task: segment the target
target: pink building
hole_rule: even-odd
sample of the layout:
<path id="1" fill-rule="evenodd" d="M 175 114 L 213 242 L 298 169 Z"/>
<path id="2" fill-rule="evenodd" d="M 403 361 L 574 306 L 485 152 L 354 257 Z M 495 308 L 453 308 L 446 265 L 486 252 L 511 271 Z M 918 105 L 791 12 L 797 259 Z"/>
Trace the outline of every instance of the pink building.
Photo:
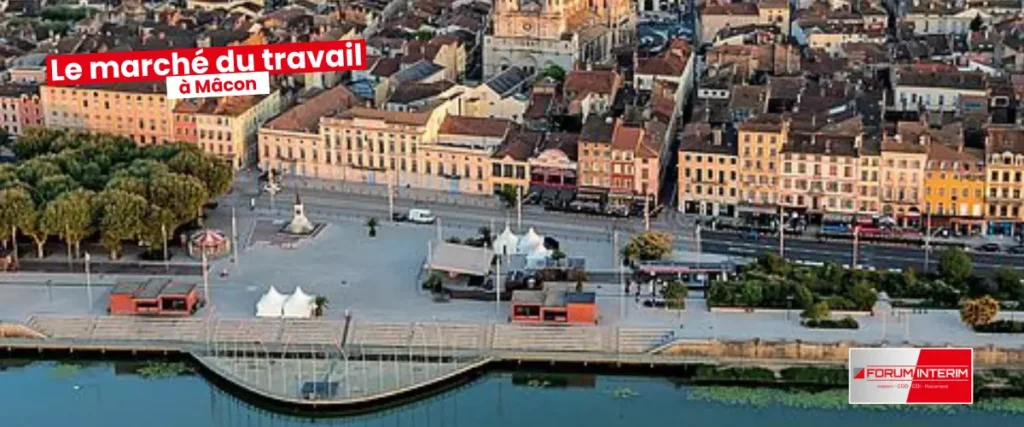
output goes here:
<path id="1" fill-rule="evenodd" d="M 43 114 L 38 85 L 32 84 L 5 84 L 0 86 L 0 128 L 14 136 L 20 136 L 27 127 L 41 127 L 43 123 Z"/>

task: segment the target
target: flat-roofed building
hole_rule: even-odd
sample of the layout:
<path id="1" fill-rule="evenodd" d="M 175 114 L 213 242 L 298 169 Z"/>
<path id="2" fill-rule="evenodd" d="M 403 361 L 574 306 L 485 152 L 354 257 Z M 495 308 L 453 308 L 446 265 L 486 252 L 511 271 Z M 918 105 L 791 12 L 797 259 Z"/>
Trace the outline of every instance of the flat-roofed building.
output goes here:
<path id="1" fill-rule="evenodd" d="M 62 129 L 86 132 L 105 133 L 126 137 L 140 144 L 159 144 L 174 140 L 173 118 L 174 100 L 167 99 L 165 82 L 136 82 L 81 86 L 41 86 L 41 96 L 45 127 L 49 129 Z"/>

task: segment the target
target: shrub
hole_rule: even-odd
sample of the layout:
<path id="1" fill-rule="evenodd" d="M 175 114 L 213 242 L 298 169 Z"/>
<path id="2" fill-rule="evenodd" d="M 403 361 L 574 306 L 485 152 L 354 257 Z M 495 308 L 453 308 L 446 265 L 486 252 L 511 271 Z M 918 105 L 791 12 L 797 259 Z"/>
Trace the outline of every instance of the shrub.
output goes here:
<path id="1" fill-rule="evenodd" d="M 777 380 L 775 372 L 769 369 L 757 367 L 718 368 L 714 366 L 703 365 L 698 367 L 694 379 L 708 381 L 740 381 L 763 382 L 774 382 Z"/>
<path id="2" fill-rule="evenodd" d="M 1024 321 L 1008 320 L 998 320 L 993 322 L 974 326 L 974 330 L 977 332 L 986 333 L 1024 333 Z"/>
<path id="3" fill-rule="evenodd" d="M 858 329 L 859 325 L 857 321 L 851 317 L 849 316 L 840 319 L 809 319 L 802 322 L 803 326 L 810 328 L 829 329 Z"/>
<path id="4" fill-rule="evenodd" d="M 798 367 L 784 368 L 780 373 L 781 378 L 785 381 L 813 384 L 836 385 L 846 385 L 848 382 L 848 373 L 846 369 L 838 368 Z"/>

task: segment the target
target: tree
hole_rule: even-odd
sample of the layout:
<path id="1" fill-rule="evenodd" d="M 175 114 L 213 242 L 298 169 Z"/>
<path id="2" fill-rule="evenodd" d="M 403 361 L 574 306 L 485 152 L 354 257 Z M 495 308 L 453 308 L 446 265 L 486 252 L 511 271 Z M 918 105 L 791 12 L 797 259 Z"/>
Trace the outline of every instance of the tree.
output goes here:
<path id="1" fill-rule="evenodd" d="M 210 199 L 206 188 L 199 179 L 189 175 L 174 173 L 167 173 L 155 177 L 150 183 L 150 201 L 170 211 L 172 220 L 164 225 L 173 228 L 180 224 L 196 218 L 200 213 L 202 206 Z"/>
<path id="2" fill-rule="evenodd" d="M 761 303 L 763 296 L 763 289 L 760 283 L 753 281 L 748 281 L 743 284 L 742 291 L 743 300 L 747 307 L 752 308 L 757 306 Z"/>
<path id="3" fill-rule="evenodd" d="M 830 309 L 827 303 L 823 301 L 811 305 L 808 307 L 801 313 L 801 317 L 808 319 L 815 320 L 825 318 L 830 316 Z"/>
<path id="4" fill-rule="evenodd" d="M 972 327 L 991 323 L 995 318 L 999 310 L 999 302 L 990 296 L 983 296 L 983 297 L 966 301 L 961 308 L 961 317 L 962 321 L 972 326 Z"/>
<path id="5" fill-rule="evenodd" d="M 0 190 L 0 240 L 6 241 L 7 239 L 16 240 L 17 229 L 34 220 L 35 214 L 35 207 L 27 190 L 19 187 L 15 187 L 2 190 Z"/>
<path id="6" fill-rule="evenodd" d="M 782 257 L 774 253 L 767 253 L 758 258 L 758 264 L 767 272 L 772 275 L 780 277 L 785 277 L 789 275 L 791 269 L 789 263 Z"/>
<path id="7" fill-rule="evenodd" d="M 19 180 L 31 186 L 37 185 L 43 178 L 61 174 L 62 172 L 59 166 L 48 159 L 44 157 L 37 157 L 23 162 L 18 165 L 16 171 Z"/>
<path id="8" fill-rule="evenodd" d="M 61 236 L 69 246 L 74 248 L 75 257 L 80 254 L 80 241 L 91 232 L 94 221 L 93 208 L 90 203 L 94 193 L 84 190 L 77 190 L 60 195 L 56 200 L 46 206 L 44 212 L 44 222 L 50 227 L 55 227 L 55 233 Z"/>
<path id="9" fill-rule="evenodd" d="M 1004 265 L 997 268 L 994 274 L 993 280 L 998 287 L 999 292 L 1007 299 L 1017 301 L 1024 301 L 1024 284 L 1021 283 L 1022 276 L 1016 268 Z"/>
<path id="10" fill-rule="evenodd" d="M 483 247 L 491 247 L 493 242 L 493 237 L 492 230 L 486 226 L 481 226 L 478 230 L 480 237 L 480 241 Z"/>
<path id="11" fill-rule="evenodd" d="M 970 23 L 970 28 L 971 32 L 979 32 L 983 30 L 984 26 L 984 22 L 982 18 L 980 13 L 977 13 Z"/>
<path id="12" fill-rule="evenodd" d="M 427 279 L 423 282 L 423 287 L 435 293 L 440 293 L 443 289 L 443 274 L 437 271 L 431 271 Z"/>
<path id="13" fill-rule="evenodd" d="M 639 260 L 644 261 L 658 260 L 662 259 L 673 251 L 674 245 L 674 239 L 670 234 L 661 231 L 649 230 L 631 236 L 623 251 L 624 258 L 632 262 Z"/>
<path id="14" fill-rule="evenodd" d="M 797 306 L 803 309 L 807 309 L 809 307 L 814 304 L 814 298 L 813 294 L 808 287 L 800 285 L 796 288 L 795 295 L 795 299 L 797 303 Z"/>
<path id="15" fill-rule="evenodd" d="M 319 295 L 314 298 L 313 302 L 314 308 L 314 315 L 317 317 L 322 317 L 325 311 L 328 307 L 329 300 L 325 296 Z"/>
<path id="16" fill-rule="evenodd" d="M 560 82 L 564 81 L 566 77 L 566 71 L 561 67 L 557 65 L 552 65 L 543 70 L 542 76 L 551 78 Z"/>
<path id="17" fill-rule="evenodd" d="M 871 310 L 877 301 L 878 297 L 877 293 L 867 284 L 862 282 L 855 285 L 850 289 L 850 297 L 857 306 L 858 310 Z"/>
<path id="18" fill-rule="evenodd" d="M 137 238 L 141 235 L 146 226 L 145 221 L 149 213 L 149 202 L 141 196 L 118 190 L 108 190 L 98 195 L 95 199 L 101 202 L 99 219 L 103 245 L 110 253 L 110 258 L 115 259 L 120 256 L 123 240 Z"/>
<path id="19" fill-rule="evenodd" d="M 552 260 L 559 261 L 564 259 L 568 256 L 565 253 L 560 250 L 556 250 L 552 252 L 551 257 Z"/>
<path id="20" fill-rule="evenodd" d="M 673 281 L 668 283 L 662 292 L 668 307 L 676 309 L 680 309 L 684 308 L 687 291 L 686 287 L 681 283 L 677 281 Z"/>
<path id="21" fill-rule="evenodd" d="M 176 227 L 176 219 L 173 212 L 154 203 L 149 205 L 143 227 L 140 231 L 140 238 L 151 251 L 162 247 L 169 236 L 165 234 L 165 230 L 169 234 L 173 232 Z"/>
<path id="22" fill-rule="evenodd" d="M 415 36 L 416 40 L 421 41 L 427 41 L 431 40 L 435 36 L 434 32 L 433 32 L 426 30 L 420 30 L 415 33 Z"/>
<path id="23" fill-rule="evenodd" d="M 80 185 L 70 176 L 63 174 L 59 174 L 46 177 L 40 180 L 35 186 L 36 204 L 43 205 L 52 201 L 62 194 L 80 188 Z"/>
<path id="24" fill-rule="evenodd" d="M 970 257 L 961 249 L 956 247 L 950 247 L 943 251 L 939 258 L 938 271 L 939 275 L 947 282 L 957 286 L 962 286 L 964 282 L 972 273 L 972 265 Z"/>
<path id="25" fill-rule="evenodd" d="M 517 188 L 513 186 L 502 186 L 497 195 L 502 201 L 504 203 L 506 208 L 510 208 L 515 207 L 517 202 L 518 192 Z"/>
<path id="26" fill-rule="evenodd" d="M 37 258 L 43 259 L 45 255 L 44 247 L 49 235 L 53 233 L 51 226 L 56 225 L 47 221 L 44 212 L 45 207 L 40 206 L 40 209 L 33 209 L 32 214 L 24 218 L 24 222 L 18 226 L 25 234 L 32 238 L 36 246 Z"/>
<path id="27" fill-rule="evenodd" d="M 372 217 L 368 219 L 366 224 L 368 228 L 368 233 L 370 237 L 375 237 L 376 235 L 376 228 L 378 224 L 378 220 L 374 217 Z"/>
<path id="28" fill-rule="evenodd" d="M 181 151 L 168 161 L 168 165 L 171 171 L 196 177 L 204 184 L 211 199 L 219 197 L 227 192 L 233 179 L 233 172 L 230 166 L 222 160 L 209 157 L 196 149 L 189 148 Z"/>

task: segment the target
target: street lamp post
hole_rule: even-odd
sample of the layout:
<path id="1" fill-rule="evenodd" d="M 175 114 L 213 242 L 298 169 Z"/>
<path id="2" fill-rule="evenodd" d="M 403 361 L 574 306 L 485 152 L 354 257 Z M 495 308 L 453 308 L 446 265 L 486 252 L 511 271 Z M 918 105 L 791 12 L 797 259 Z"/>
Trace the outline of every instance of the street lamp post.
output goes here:
<path id="1" fill-rule="evenodd" d="M 925 245 L 924 252 L 924 271 L 926 274 L 929 270 L 929 259 L 931 248 L 931 211 L 930 206 L 927 207 L 926 218 Z"/>
<path id="2" fill-rule="evenodd" d="M 779 210 L 779 254 L 780 258 L 785 258 L 785 249 L 784 245 L 785 243 L 784 239 L 785 225 L 784 227 L 785 219 L 784 207 L 780 203 Z"/>
<path id="3" fill-rule="evenodd" d="M 87 290 L 87 296 L 89 307 L 90 313 L 93 308 L 93 302 L 91 286 L 91 272 L 90 270 L 91 256 L 87 251 L 84 256 L 85 260 L 86 286 Z"/>
<path id="4" fill-rule="evenodd" d="M 163 243 L 163 256 L 165 267 L 165 272 L 169 273 L 168 247 L 168 239 L 166 225 L 161 223 L 161 228 Z M 232 212 L 234 213 L 234 208 L 232 208 Z M 238 242 L 231 242 L 234 244 Z"/>
<path id="5" fill-rule="evenodd" d="M 517 186 L 517 196 L 516 200 L 517 210 L 517 228 L 519 232 L 522 232 L 522 194 L 523 190 L 521 186 Z"/>
<path id="6" fill-rule="evenodd" d="M 858 264 L 858 253 L 859 225 L 855 225 L 853 231 L 853 238 L 852 259 L 852 263 L 851 265 L 853 269 L 856 269 Z"/>

